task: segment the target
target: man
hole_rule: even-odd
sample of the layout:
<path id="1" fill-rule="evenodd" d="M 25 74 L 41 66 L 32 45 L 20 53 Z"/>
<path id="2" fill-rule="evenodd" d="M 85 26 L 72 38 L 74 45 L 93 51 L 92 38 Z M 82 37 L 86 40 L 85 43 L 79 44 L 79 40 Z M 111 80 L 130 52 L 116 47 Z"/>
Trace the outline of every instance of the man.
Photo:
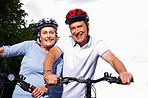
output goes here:
<path id="1" fill-rule="evenodd" d="M 53 74 L 52 73 L 52 68 L 55 61 L 59 58 L 62 53 L 63 55 L 64 62 L 63 69 L 63 77 L 74 77 L 79 78 L 77 77 L 81 76 L 85 77 L 85 79 L 89 78 L 93 78 L 98 58 L 100 57 L 104 59 L 106 61 L 116 70 L 120 77 L 123 83 L 128 84 L 130 84 L 130 79 L 131 81 L 132 77 L 131 73 L 128 73 L 125 67 L 121 61 L 115 56 L 103 42 L 102 40 L 98 40 L 93 38 L 88 34 L 89 30 L 89 18 L 86 12 L 80 9 L 76 9 L 69 11 L 66 16 L 66 20 L 65 23 L 68 24 L 72 35 L 67 38 L 60 38 L 56 45 L 49 51 L 45 59 L 44 64 L 44 80 L 45 80 L 47 84 L 57 84 L 57 76 Z M 67 84 L 69 85 L 63 85 L 63 92 L 62 97 L 65 98 L 74 98 L 72 97 L 79 98 L 84 98 L 85 96 L 85 90 L 86 86 L 84 84 L 80 84 L 75 82 L 71 83 Z"/>

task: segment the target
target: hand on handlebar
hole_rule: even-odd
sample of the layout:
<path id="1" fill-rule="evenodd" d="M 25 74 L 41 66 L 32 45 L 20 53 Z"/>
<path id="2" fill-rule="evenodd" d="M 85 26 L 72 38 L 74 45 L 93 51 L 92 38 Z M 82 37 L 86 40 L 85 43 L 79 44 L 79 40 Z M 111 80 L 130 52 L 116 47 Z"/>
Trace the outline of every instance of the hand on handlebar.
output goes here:
<path id="1" fill-rule="evenodd" d="M 43 75 L 44 77 L 45 83 L 49 85 L 57 85 L 58 81 L 58 76 L 52 73 L 48 72 Z"/>
<path id="2" fill-rule="evenodd" d="M 46 92 L 47 94 L 48 88 L 44 87 L 46 86 L 40 87 L 39 86 L 35 88 L 31 94 L 33 97 L 34 98 L 39 98 L 45 94 Z"/>
<path id="3" fill-rule="evenodd" d="M 131 73 L 125 72 L 121 72 L 123 73 L 119 73 L 119 76 L 123 84 L 125 84 L 129 85 L 132 79 L 133 78 Z"/>

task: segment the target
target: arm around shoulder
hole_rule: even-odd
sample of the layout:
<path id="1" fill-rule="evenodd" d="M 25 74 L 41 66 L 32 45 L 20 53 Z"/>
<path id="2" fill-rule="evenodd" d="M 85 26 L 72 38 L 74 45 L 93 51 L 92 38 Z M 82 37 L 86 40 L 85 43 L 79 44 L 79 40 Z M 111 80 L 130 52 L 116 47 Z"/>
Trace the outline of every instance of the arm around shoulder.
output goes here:
<path id="1" fill-rule="evenodd" d="M 56 60 L 60 57 L 61 53 L 60 49 L 56 48 L 58 47 L 54 47 L 50 49 L 46 56 L 43 67 L 43 70 L 53 70 L 53 65 Z M 57 84 L 57 76 L 50 71 L 45 72 L 47 73 L 43 73 L 44 79 L 47 84 Z"/>
<path id="2" fill-rule="evenodd" d="M 60 57 L 61 53 L 60 49 L 56 47 L 54 47 L 50 49 L 46 56 L 45 61 L 44 59 L 44 64 L 43 69 L 46 70 L 52 70 L 53 65 L 56 60 Z"/>

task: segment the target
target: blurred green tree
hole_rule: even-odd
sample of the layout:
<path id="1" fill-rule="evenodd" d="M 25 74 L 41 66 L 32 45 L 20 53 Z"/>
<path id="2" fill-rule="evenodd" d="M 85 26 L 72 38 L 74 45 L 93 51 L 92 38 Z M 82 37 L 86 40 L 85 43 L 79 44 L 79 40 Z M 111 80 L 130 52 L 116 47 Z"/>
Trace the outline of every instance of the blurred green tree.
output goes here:
<path id="1" fill-rule="evenodd" d="M 29 15 L 28 14 L 24 12 L 26 11 L 20 8 L 23 6 L 23 3 L 20 2 L 20 0 L 0 0 L 0 46 L 7 45 L 12 45 L 21 42 L 25 40 L 35 40 L 36 38 L 37 37 L 33 35 L 35 24 L 32 20 L 32 23 L 27 27 L 26 28 L 27 22 L 27 20 L 25 20 L 25 17 Z M 4 58 L 0 58 L 0 71 L 1 73 L 4 72 L 8 74 L 11 73 L 15 75 L 18 75 L 20 67 L 21 59 L 22 61 L 22 56 L 17 56 L 19 57 Z M 5 91 L 3 95 L 3 98 L 11 98 L 12 94 L 12 93 L 14 89 L 15 84 L 10 84 L 6 82 L 5 83 Z"/>

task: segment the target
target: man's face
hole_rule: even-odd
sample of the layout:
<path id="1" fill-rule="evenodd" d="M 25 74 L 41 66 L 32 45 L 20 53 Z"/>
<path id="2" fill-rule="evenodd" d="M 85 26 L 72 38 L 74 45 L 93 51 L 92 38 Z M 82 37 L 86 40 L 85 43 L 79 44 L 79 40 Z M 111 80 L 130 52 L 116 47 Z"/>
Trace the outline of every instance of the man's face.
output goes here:
<path id="1" fill-rule="evenodd" d="M 71 34 L 73 38 L 80 46 L 84 46 L 88 41 L 88 39 L 86 39 L 87 35 L 87 27 L 84 21 L 76 21 L 78 22 L 71 23 L 69 26 L 71 33 Z M 88 26 L 89 28 L 89 23 Z"/>

